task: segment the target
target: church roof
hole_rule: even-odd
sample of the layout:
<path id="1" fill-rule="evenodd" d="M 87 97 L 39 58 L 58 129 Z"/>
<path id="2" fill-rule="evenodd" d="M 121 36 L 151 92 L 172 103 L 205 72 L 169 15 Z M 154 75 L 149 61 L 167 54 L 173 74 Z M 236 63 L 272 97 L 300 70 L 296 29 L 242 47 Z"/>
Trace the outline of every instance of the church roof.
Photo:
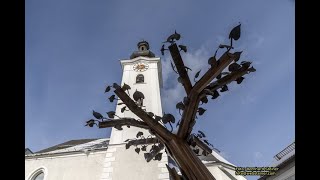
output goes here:
<path id="1" fill-rule="evenodd" d="M 69 153 L 80 152 L 90 150 L 102 150 L 107 148 L 109 143 L 109 139 L 107 138 L 103 138 L 99 139 L 85 139 L 71 140 L 57 145 L 32 153 L 34 154 L 25 154 L 26 157 L 30 157 L 42 155 L 49 155 L 65 153 Z"/>

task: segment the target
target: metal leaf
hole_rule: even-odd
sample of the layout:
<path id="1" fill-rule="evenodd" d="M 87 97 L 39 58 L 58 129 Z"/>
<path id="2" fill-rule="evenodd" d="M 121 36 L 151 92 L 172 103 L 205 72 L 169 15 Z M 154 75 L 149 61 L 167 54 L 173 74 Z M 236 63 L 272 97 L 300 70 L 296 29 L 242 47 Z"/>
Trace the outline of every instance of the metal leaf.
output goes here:
<path id="1" fill-rule="evenodd" d="M 144 153 L 144 156 L 145 160 L 149 159 L 151 157 L 151 153 Z"/>
<path id="2" fill-rule="evenodd" d="M 249 68 L 251 64 L 252 63 L 248 61 L 245 61 L 241 62 L 242 67 L 244 67 Z"/>
<path id="3" fill-rule="evenodd" d="M 122 87 L 122 88 L 124 91 L 132 89 L 131 88 L 131 87 L 125 83 L 124 84 Z"/>
<path id="4" fill-rule="evenodd" d="M 240 59 L 242 51 L 240 52 L 235 52 L 234 54 L 235 58 L 234 56 L 234 62 L 236 62 Z"/>
<path id="5" fill-rule="evenodd" d="M 203 103 L 208 103 L 208 100 L 206 96 L 205 96 L 203 97 L 202 97 L 200 101 Z"/>
<path id="6" fill-rule="evenodd" d="M 140 150 L 141 149 L 137 147 L 136 149 L 135 147 L 135 153 L 136 151 L 139 155 Z"/>
<path id="7" fill-rule="evenodd" d="M 93 110 L 93 116 L 97 119 L 102 119 L 103 117 L 100 113 L 96 112 Z"/>
<path id="8" fill-rule="evenodd" d="M 176 109 L 181 109 L 182 111 L 185 107 L 185 106 L 182 102 L 180 102 L 176 104 Z"/>
<path id="9" fill-rule="evenodd" d="M 127 142 L 131 139 L 128 139 L 123 142 Z"/>
<path id="10" fill-rule="evenodd" d="M 215 99 L 221 95 L 219 93 L 216 89 L 213 93 L 212 98 L 210 99 Z"/>
<path id="11" fill-rule="evenodd" d="M 113 83 L 113 88 L 117 89 L 121 88 L 117 83 Z"/>
<path id="12" fill-rule="evenodd" d="M 240 38 L 241 32 L 241 27 L 240 29 L 241 24 L 237 25 L 239 26 L 234 27 L 231 31 L 229 35 L 229 39 L 239 40 L 238 39 Z"/>
<path id="13" fill-rule="evenodd" d="M 164 46 L 166 45 L 163 44 L 160 50 L 162 55 L 164 55 L 164 51 L 166 50 Z"/>
<path id="14" fill-rule="evenodd" d="M 193 148 L 194 147 L 196 146 L 196 142 L 192 140 L 190 144 Z"/>
<path id="15" fill-rule="evenodd" d="M 221 73 L 215 78 L 217 79 L 221 79 L 222 75 Z"/>
<path id="16" fill-rule="evenodd" d="M 128 143 L 125 145 L 126 149 L 129 149 L 131 145 Z"/>
<path id="17" fill-rule="evenodd" d="M 114 126 L 114 128 L 116 128 L 118 130 L 123 130 L 122 126 L 117 124 L 117 125 Z"/>
<path id="18" fill-rule="evenodd" d="M 221 88 L 220 92 L 223 92 L 228 91 L 228 87 L 229 86 L 225 85 Z"/>
<path id="19" fill-rule="evenodd" d="M 195 79 L 198 78 L 199 75 L 201 71 L 200 69 L 195 75 Z"/>
<path id="20" fill-rule="evenodd" d="M 240 77 L 236 79 L 237 84 L 241 84 L 241 82 L 246 78 L 242 77 Z"/>
<path id="21" fill-rule="evenodd" d="M 192 71 L 192 69 L 188 68 L 190 67 L 184 66 L 185 69 L 188 70 Z"/>
<path id="22" fill-rule="evenodd" d="M 199 149 L 197 148 L 198 149 L 193 149 L 193 151 L 197 154 L 199 154 Z"/>
<path id="23" fill-rule="evenodd" d="M 156 115 L 155 118 L 156 121 L 160 121 L 161 119 L 161 117 Z"/>
<path id="24" fill-rule="evenodd" d="M 121 112 L 123 113 L 126 109 L 126 106 L 125 106 L 121 108 Z"/>
<path id="25" fill-rule="evenodd" d="M 148 146 L 143 145 L 141 148 L 142 151 L 146 151 L 146 147 Z"/>
<path id="26" fill-rule="evenodd" d="M 111 111 L 107 112 L 108 117 L 110 118 L 114 118 L 115 114 L 115 112 L 114 111 Z"/>
<path id="27" fill-rule="evenodd" d="M 208 154 L 208 152 L 204 151 L 202 151 L 202 155 L 205 156 L 209 155 Z"/>
<path id="28" fill-rule="evenodd" d="M 116 105 L 121 105 L 126 104 L 122 102 L 121 102 Z"/>
<path id="29" fill-rule="evenodd" d="M 162 153 L 158 153 L 155 157 L 155 160 L 161 161 L 162 157 Z"/>
<path id="30" fill-rule="evenodd" d="M 198 107 L 198 112 L 200 116 L 203 115 L 206 110 L 207 109 L 205 109 L 201 107 L 199 109 Z"/>
<path id="31" fill-rule="evenodd" d="M 105 90 L 105 93 L 110 91 L 111 89 L 110 85 L 109 87 L 108 85 Z"/>
<path id="32" fill-rule="evenodd" d="M 176 72 L 175 67 L 171 61 L 170 62 L 171 66 L 173 70 L 173 71 L 177 73 L 177 70 Z"/>
<path id="33" fill-rule="evenodd" d="M 159 146 L 155 145 L 153 145 L 150 150 L 150 152 L 155 152 L 159 150 L 161 148 Z"/>
<path id="34" fill-rule="evenodd" d="M 213 95 L 213 92 L 209 89 L 205 89 L 202 91 L 204 91 L 206 95 Z"/>
<path id="35" fill-rule="evenodd" d="M 183 45 L 179 45 L 180 49 L 186 53 L 187 51 L 187 47 Z"/>
<path id="36" fill-rule="evenodd" d="M 89 119 L 91 120 L 87 121 L 85 126 L 93 127 L 94 123 L 95 125 L 95 120 L 93 119 Z"/>
<path id="37" fill-rule="evenodd" d="M 179 83 L 183 84 L 183 79 L 181 77 L 177 77 L 179 78 L 177 79 Z"/>
<path id="38" fill-rule="evenodd" d="M 233 63 L 229 65 L 228 69 L 231 73 L 232 72 L 236 71 L 241 68 L 241 66 L 240 65 L 236 63 Z"/>
<path id="39" fill-rule="evenodd" d="M 154 116 L 154 113 L 150 112 L 147 113 L 147 114 L 152 117 Z"/>
<path id="40" fill-rule="evenodd" d="M 143 93 L 139 91 L 136 90 L 133 95 L 133 99 L 136 101 L 138 101 L 140 99 L 144 99 L 145 98 Z"/>
<path id="41" fill-rule="evenodd" d="M 162 118 L 163 123 L 165 124 L 169 122 L 175 123 L 175 119 L 173 115 L 171 114 L 164 114 Z"/>
<path id="42" fill-rule="evenodd" d="M 208 64 L 212 66 L 216 65 L 216 63 L 217 61 L 215 56 L 213 56 L 208 59 Z"/>
<path id="43" fill-rule="evenodd" d="M 110 102 L 113 102 L 115 98 L 115 95 L 112 95 L 108 98 Z"/>
<path id="44" fill-rule="evenodd" d="M 255 72 L 256 70 L 253 66 L 249 68 L 248 71 L 251 72 Z"/>
<path id="45" fill-rule="evenodd" d="M 143 132 L 139 131 L 136 135 L 137 139 L 138 138 L 143 135 Z"/>

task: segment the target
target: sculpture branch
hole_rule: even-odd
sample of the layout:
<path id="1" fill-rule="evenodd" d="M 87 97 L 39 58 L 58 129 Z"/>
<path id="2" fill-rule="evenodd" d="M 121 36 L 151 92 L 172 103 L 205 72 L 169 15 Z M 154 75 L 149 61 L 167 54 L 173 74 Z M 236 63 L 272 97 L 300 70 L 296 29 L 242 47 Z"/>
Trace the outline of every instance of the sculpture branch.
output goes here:
<path id="1" fill-rule="evenodd" d="M 217 85 L 212 87 L 208 86 L 205 88 L 212 90 L 210 91 L 218 90 L 216 89 L 220 88 L 225 85 L 231 83 L 233 81 L 234 81 L 240 77 L 242 77 L 244 75 L 248 73 L 248 69 L 250 68 L 246 67 L 242 67 L 237 71 L 233 72 L 228 75 L 225 76 L 213 83 L 213 84 L 217 84 Z"/>
<path id="2" fill-rule="evenodd" d="M 143 139 L 131 140 L 127 143 L 130 145 L 142 145 L 149 144 L 160 143 L 159 139 L 157 138 L 146 138 L 148 139 Z"/>
<path id="3" fill-rule="evenodd" d="M 159 136 L 166 141 L 168 141 L 172 139 L 173 134 L 155 120 L 139 107 L 136 104 L 120 87 L 121 86 L 117 86 L 115 91 L 114 91 L 117 96 L 122 100 L 131 111 L 141 119 L 148 125 L 150 129 L 154 131 L 156 136 Z"/>
<path id="4" fill-rule="evenodd" d="M 192 85 L 186 70 L 185 67 L 185 66 L 181 57 L 180 52 L 176 44 L 174 43 L 169 46 L 169 50 L 171 54 L 173 60 L 175 64 L 180 77 L 181 77 L 183 86 L 184 86 L 187 96 L 189 94 L 192 88 Z"/>
<path id="5" fill-rule="evenodd" d="M 183 139 L 188 137 L 188 132 L 190 125 L 196 114 L 199 105 L 200 99 L 199 95 L 202 90 L 216 77 L 233 61 L 233 57 L 234 57 L 232 53 L 226 52 L 218 60 L 219 64 L 210 68 L 194 86 L 191 90 L 190 94 L 188 96 L 190 100 L 189 104 L 185 107 L 185 109 L 183 113 L 178 132 L 178 137 Z"/>
<path id="6" fill-rule="evenodd" d="M 117 125 L 122 125 L 120 126 L 127 125 L 138 127 L 145 129 L 150 129 L 146 123 L 139 121 L 136 120 L 132 118 L 122 118 L 120 119 L 112 119 L 105 121 L 99 122 L 99 128 L 104 128 L 113 127 Z"/>

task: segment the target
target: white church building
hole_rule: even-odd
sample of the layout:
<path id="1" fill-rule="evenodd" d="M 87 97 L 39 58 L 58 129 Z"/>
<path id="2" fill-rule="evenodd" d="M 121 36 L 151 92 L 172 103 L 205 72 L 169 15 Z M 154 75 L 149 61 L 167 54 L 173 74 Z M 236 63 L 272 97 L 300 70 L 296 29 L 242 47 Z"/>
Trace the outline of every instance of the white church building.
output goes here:
<path id="1" fill-rule="evenodd" d="M 146 162 L 142 152 L 136 153 L 133 148 L 125 149 L 125 139 L 134 139 L 138 131 L 142 131 L 146 135 L 150 134 L 146 130 L 135 127 L 128 128 L 124 125 L 123 130 L 112 129 L 110 138 L 71 140 L 42 150 L 37 152 L 33 152 L 29 149 L 25 149 L 25 180 L 162 180 L 168 180 L 170 179 L 166 164 L 171 165 L 172 161 L 163 150 L 162 161 L 154 161 Z M 162 116 L 162 111 L 160 89 L 162 86 L 162 77 L 161 62 L 160 58 L 155 56 L 149 49 L 149 44 L 145 41 L 138 42 L 138 50 L 132 53 L 129 59 L 120 60 L 123 71 L 121 83 L 129 84 L 133 93 L 137 89 L 143 93 L 145 98 L 142 104 L 147 112 L 152 112 L 156 115 Z M 245 180 L 244 176 L 235 176 L 235 169 L 236 166 L 230 163 L 217 152 L 214 149 L 210 155 L 199 157 L 217 180 Z M 117 105 L 115 113 L 121 117 L 129 117 L 138 118 L 130 111 L 120 112 L 122 107 L 121 105 Z"/>

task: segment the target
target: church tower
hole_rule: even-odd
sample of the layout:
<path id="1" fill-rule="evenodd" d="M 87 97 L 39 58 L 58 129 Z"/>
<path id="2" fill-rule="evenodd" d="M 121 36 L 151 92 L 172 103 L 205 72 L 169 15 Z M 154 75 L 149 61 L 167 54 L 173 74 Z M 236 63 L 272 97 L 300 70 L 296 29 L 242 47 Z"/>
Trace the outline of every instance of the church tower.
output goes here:
<path id="1" fill-rule="evenodd" d="M 169 159 L 164 151 L 161 161 L 155 161 L 153 160 L 147 163 L 144 158 L 143 151 L 138 154 L 134 151 L 134 146 L 127 150 L 125 147 L 125 140 L 130 139 L 135 139 L 136 135 L 139 131 L 143 132 L 144 138 L 151 134 L 146 130 L 131 126 L 130 128 L 123 126 L 123 130 L 112 129 L 109 146 L 105 159 L 103 172 L 101 180 L 122 180 L 126 179 L 137 180 L 152 180 L 165 179 L 169 180 L 169 174 L 165 165 Z M 137 104 L 148 112 L 153 112 L 155 115 L 162 116 L 162 110 L 160 93 L 160 89 L 162 86 L 162 74 L 160 58 L 155 56 L 150 50 L 149 44 L 145 41 L 142 41 L 137 44 L 138 50 L 132 53 L 129 59 L 120 60 L 123 72 L 121 86 L 125 83 L 132 87 L 129 91 L 130 97 L 132 98 L 133 93 L 137 90 L 144 94 L 144 99 Z M 120 117 L 133 117 L 131 118 L 139 119 L 136 115 L 127 109 L 127 110 L 122 113 L 121 108 L 125 106 L 124 104 L 116 106 L 116 114 Z M 117 104 L 121 103 L 123 101 L 119 100 Z"/>

